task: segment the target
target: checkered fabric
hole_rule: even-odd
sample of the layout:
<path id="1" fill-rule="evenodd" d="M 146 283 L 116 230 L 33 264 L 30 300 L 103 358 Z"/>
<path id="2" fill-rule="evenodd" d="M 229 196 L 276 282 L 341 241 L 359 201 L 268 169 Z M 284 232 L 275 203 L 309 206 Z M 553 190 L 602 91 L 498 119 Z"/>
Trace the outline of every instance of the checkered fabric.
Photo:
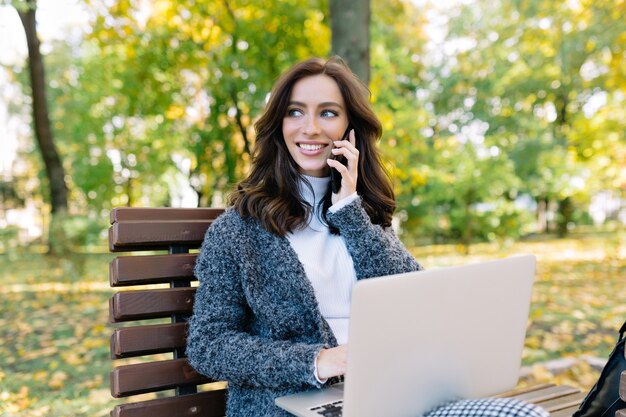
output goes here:
<path id="1" fill-rule="evenodd" d="M 436 408 L 426 413 L 423 417 L 549 417 L 549 413 L 544 409 L 539 406 L 522 401 L 513 399 L 502 398 L 500 399 L 490 399 L 460 400 L 447 403 Z"/>

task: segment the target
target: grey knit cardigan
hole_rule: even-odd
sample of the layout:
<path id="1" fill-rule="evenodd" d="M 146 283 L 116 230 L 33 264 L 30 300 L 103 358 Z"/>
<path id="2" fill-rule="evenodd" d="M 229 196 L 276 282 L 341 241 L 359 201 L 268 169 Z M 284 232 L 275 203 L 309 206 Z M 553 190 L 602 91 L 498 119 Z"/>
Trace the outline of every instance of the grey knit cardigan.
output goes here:
<path id="1" fill-rule="evenodd" d="M 228 380 L 227 417 L 286 417 L 290 415 L 275 406 L 274 399 L 285 394 L 322 387 L 313 374 L 315 358 L 322 348 L 335 347 L 337 343 L 326 320 L 321 316 L 313 289 L 297 256 L 287 240 L 265 230 L 257 220 L 243 219 L 231 207 L 215 221 L 207 232 L 196 264 L 195 273 L 200 282 L 196 295 L 193 314 L 190 320 L 187 344 L 187 353 L 190 363 L 198 372 L 216 380 Z M 361 279 L 422 269 L 391 230 L 373 225 L 358 199 L 333 213 L 328 214 L 328 221 L 338 229 L 352 257 L 357 277 Z"/>

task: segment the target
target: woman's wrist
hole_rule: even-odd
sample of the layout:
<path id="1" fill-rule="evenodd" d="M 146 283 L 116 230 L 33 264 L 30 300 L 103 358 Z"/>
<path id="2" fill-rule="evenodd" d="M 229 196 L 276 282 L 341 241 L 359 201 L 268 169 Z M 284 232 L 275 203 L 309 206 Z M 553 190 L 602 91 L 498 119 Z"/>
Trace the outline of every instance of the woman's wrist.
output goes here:
<path id="1" fill-rule="evenodd" d="M 327 382 L 328 378 L 320 378 L 318 370 L 318 361 L 321 350 L 315 358 L 314 363 L 314 375 L 316 380 L 321 384 L 323 384 Z"/>
<path id="2" fill-rule="evenodd" d="M 330 213 L 334 213 L 336 212 L 347 205 L 358 199 L 359 197 L 358 193 L 356 191 L 351 194 L 347 196 L 336 202 L 332 205 L 328 209 Z"/>

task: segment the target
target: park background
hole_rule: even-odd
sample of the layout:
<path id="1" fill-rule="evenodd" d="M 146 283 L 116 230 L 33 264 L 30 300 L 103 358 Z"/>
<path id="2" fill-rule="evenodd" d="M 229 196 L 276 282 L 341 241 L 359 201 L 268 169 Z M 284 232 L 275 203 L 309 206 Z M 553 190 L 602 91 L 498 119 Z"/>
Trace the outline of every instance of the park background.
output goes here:
<path id="1" fill-rule="evenodd" d="M 343 23 L 370 7 L 365 39 L 370 61 L 351 63 L 369 83 L 373 105 L 385 128 L 380 147 L 393 177 L 398 200 L 395 225 L 406 245 L 428 269 L 521 253 L 537 254 L 538 267 L 523 363 L 523 383 L 553 381 L 590 389 L 615 341 L 617 331 L 626 318 L 623 287 L 626 274 L 626 2 L 622 0 L 499 0 L 413 1 L 253 0 L 175 1 L 53 0 L 34 2 L 2 0 L 0 4 L 0 412 L 4 416 L 106 416 L 114 403 L 108 391 L 109 354 L 108 285 L 107 221 L 109 209 L 119 206 L 223 206 L 229 190 L 247 171 L 254 142 L 253 125 L 278 74 L 298 60 L 312 56 L 327 57 L 337 50 L 342 27 L 353 34 L 365 28 Z M 35 5 L 46 83 L 31 82 L 25 32 L 17 11 L 28 17 L 28 5 Z M 42 141 L 32 112 L 44 93 L 50 141 Z"/>

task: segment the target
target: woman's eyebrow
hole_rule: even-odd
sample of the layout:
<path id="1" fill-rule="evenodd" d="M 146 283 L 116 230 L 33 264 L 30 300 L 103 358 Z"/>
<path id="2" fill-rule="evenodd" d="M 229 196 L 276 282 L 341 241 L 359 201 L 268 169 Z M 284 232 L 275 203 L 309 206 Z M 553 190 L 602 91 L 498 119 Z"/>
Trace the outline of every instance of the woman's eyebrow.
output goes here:
<path id="1" fill-rule="evenodd" d="M 318 107 L 339 107 L 337 108 L 343 109 L 343 108 L 339 103 L 332 101 L 326 101 L 328 102 L 323 102 L 318 104 Z M 290 105 L 294 105 L 302 107 L 306 107 L 306 103 L 298 101 L 291 101 L 287 104 Z"/>
<path id="2" fill-rule="evenodd" d="M 320 103 L 319 107 L 327 107 L 332 106 L 337 107 L 342 109 L 343 108 L 339 103 L 330 101 L 331 102 L 326 102 Z"/>

